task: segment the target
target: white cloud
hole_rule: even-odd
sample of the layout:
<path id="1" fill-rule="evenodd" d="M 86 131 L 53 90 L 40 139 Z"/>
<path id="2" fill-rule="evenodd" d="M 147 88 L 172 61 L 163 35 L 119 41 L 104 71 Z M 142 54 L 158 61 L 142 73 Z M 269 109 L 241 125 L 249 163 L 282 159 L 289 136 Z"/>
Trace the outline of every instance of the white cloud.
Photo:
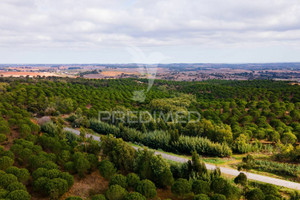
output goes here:
<path id="1" fill-rule="evenodd" d="M 79 48 L 116 47 L 128 44 L 144 47 L 177 46 L 183 46 L 224 47 L 229 48 L 239 46 L 248 48 L 275 45 L 295 46 L 300 44 L 300 0 L 242 0 L 143 0 L 139 1 L 125 0 L 43 0 L 1 0 L 0 5 L 0 48 L 8 48 L 12 49 L 25 48 L 32 50 L 36 48 Z"/>

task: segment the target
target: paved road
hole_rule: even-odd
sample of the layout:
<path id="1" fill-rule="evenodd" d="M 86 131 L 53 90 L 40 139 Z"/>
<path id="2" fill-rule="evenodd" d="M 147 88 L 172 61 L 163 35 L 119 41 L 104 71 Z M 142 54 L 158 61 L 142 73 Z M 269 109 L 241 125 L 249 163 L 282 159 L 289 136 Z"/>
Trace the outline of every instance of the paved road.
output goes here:
<path id="1" fill-rule="evenodd" d="M 280 186 L 297 190 L 300 190 L 300 184 L 295 182 L 287 181 L 281 179 L 273 178 L 266 176 L 256 174 L 247 172 L 243 172 L 247 175 L 247 178 L 253 180 Z M 155 151 L 155 155 L 160 155 L 164 158 L 172 161 L 184 163 L 188 161 L 188 159 L 177 156 Z M 233 169 L 230 168 L 220 167 L 221 172 L 228 175 L 237 176 L 240 172 L 240 171 Z M 68 128 L 64 128 L 64 130 L 72 132 L 77 135 L 81 134 L 80 133 L 79 131 L 74 129 Z M 216 166 L 208 164 L 206 164 L 207 169 L 212 170 L 213 170 L 217 167 Z M 93 137 L 94 140 L 100 141 L 100 137 L 92 135 L 87 135 L 87 137 Z M 138 149 L 140 148 L 133 146 L 133 148 Z"/>

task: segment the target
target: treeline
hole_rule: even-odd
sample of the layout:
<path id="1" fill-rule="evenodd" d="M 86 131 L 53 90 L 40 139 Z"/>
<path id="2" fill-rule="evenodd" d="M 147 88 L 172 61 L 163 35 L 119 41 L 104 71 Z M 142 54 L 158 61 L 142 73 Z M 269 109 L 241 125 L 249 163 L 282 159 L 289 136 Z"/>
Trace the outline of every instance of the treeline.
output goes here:
<path id="1" fill-rule="evenodd" d="M 192 151 L 195 150 L 200 154 L 208 155 L 213 156 L 226 157 L 231 155 L 231 149 L 225 144 L 212 143 L 209 139 L 199 137 L 179 136 L 175 140 L 168 132 L 162 131 L 156 131 L 145 133 L 143 133 L 134 129 L 122 126 L 120 128 L 116 126 L 105 123 L 94 119 L 95 120 L 90 120 L 90 128 L 98 133 L 103 134 L 112 134 L 115 136 L 134 143 L 140 143 L 146 146 L 156 149 L 162 149 L 166 151 L 177 153 L 188 154 Z"/>

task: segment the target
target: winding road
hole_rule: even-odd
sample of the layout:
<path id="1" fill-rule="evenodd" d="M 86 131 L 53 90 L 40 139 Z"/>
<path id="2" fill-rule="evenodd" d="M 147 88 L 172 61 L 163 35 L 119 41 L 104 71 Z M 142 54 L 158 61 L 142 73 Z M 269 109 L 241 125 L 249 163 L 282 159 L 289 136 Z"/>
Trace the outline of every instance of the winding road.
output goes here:
<path id="1" fill-rule="evenodd" d="M 234 169 L 222 167 L 219 167 L 221 171 L 221 173 L 229 175 L 235 176 L 239 175 L 240 172 L 242 172 L 246 174 L 248 179 L 249 179 L 262 182 L 271 184 L 284 187 L 293 189 L 298 190 L 300 190 L 300 184 L 298 183 L 293 182 L 280 179 L 276 178 L 273 178 L 266 176 L 256 174 L 242 171 L 240 171 Z M 154 151 L 156 155 L 160 155 L 165 159 L 177 162 L 184 163 L 188 161 L 188 159 L 177 156 L 164 153 L 158 151 Z M 70 128 L 67 127 L 63 130 L 72 132 L 77 135 L 80 135 L 80 131 Z M 217 167 L 215 166 L 210 164 L 206 164 L 207 169 L 212 170 L 213 170 Z M 95 140 L 100 141 L 100 137 L 93 135 L 89 135 L 88 133 L 87 137 L 91 137 Z M 137 147 L 133 146 L 134 149 L 140 149 Z"/>

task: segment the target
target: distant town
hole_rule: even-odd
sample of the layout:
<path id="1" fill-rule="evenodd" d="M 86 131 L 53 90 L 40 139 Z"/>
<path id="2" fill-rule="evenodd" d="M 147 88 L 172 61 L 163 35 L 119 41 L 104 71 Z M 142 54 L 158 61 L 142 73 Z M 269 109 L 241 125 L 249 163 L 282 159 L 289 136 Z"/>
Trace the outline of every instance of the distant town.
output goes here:
<path id="1" fill-rule="evenodd" d="M 68 65 L 58 64 L 53 65 L 49 64 L 30 64 L 26 65 L 20 64 L 15 64 L 0 65 L 0 77 L 50 77 L 54 76 L 75 78 L 80 77 L 90 79 L 106 79 L 129 78 L 146 78 L 149 76 L 159 79 L 182 81 L 199 81 L 212 79 L 227 80 L 246 80 L 261 79 L 278 80 L 291 81 L 298 84 L 300 81 L 300 63 L 275 63 L 253 64 L 192 64 L 176 63 L 174 64 L 159 64 L 155 65 L 141 64 L 66 64 Z"/>

